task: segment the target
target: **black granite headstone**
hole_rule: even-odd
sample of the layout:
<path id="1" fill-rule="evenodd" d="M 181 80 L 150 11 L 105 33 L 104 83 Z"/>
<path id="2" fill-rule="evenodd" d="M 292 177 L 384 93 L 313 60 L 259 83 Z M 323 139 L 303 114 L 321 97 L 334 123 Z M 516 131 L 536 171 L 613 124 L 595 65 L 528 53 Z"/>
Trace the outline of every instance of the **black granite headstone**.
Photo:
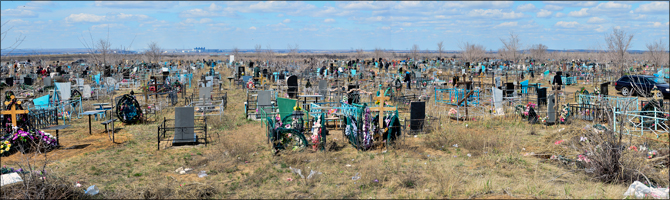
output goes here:
<path id="1" fill-rule="evenodd" d="M 175 110 L 175 135 L 173 141 L 173 146 L 185 145 L 196 144 L 197 142 L 197 138 L 194 129 L 195 122 L 194 121 L 194 107 L 176 107 Z"/>
<path id="2" fill-rule="evenodd" d="M 603 95 L 608 95 L 608 90 L 609 82 L 604 83 L 600 84 L 600 93 Z"/>
<path id="3" fill-rule="evenodd" d="M 289 96 L 289 98 L 297 98 L 298 90 L 298 81 L 296 76 L 294 74 L 287 79 L 287 85 L 288 87 L 287 92 Z"/>
<path id="4" fill-rule="evenodd" d="M 24 84 L 27 85 L 33 85 L 33 79 L 30 77 L 24 77 Z"/>
<path id="5" fill-rule="evenodd" d="M 360 103 L 360 96 L 358 91 L 354 91 L 350 93 L 347 93 L 347 103 L 350 104 L 356 103 L 356 104 Z M 347 92 L 348 92 L 353 89 L 357 89 L 360 87 L 357 85 L 353 85 L 349 84 L 347 88 Z"/>
<path id="6" fill-rule="evenodd" d="M 8 77 L 5 79 L 5 83 L 9 86 L 13 86 L 14 82 L 13 77 Z"/>
<path id="7" fill-rule="evenodd" d="M 425 119 L 425 102 L 411 102 L 410 105 L 410 130 L 421 130 L 423 127 L 423 123 Z"/>
<path id="8" fill-rule="evenodd" d="M 537 88 L 537 101 L 538 106 L 541 105 L 546 105 L 547 103 L 547 89 L 546 87 L 544 88 Z"/>

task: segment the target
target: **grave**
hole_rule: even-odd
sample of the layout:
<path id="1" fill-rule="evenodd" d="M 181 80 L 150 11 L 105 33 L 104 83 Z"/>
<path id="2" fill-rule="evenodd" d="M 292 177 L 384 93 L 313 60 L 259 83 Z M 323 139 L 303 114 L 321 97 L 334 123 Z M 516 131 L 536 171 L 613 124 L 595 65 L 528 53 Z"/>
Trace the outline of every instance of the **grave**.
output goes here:
<path id="1" fill-rule="evenodd" d="M 546 105 L 547 103 L 547 89 L 546 87 L 544 88 L 537 88 L 537 101 L 538 106 L 542 105 Z"/>
<path id="2" fill-rule="evenodd" d="M 204 102 L 208 102 L 210 101 L 212 97 L 211 98 L 211 93 L 213 90 L 213 88 L 211 87 L 200 87 L 199 90 L 198 96 L 199 100 Z"/>
<path id="3" fill-rule="evenodd" d="M 495 115 L 505 115 L 504 110 L 502 106 L 503 98 L 503 91 L 500 89 L 494 87 L 493 89 L 492 87 L 493 98 L 493 102 Z"/>
<path id="4" fill-rule="evenodd" d="M 263 90 L 265 91 L 258 91 L 257 95 L 257 109 L 262 109 L 266 112 L 264 113 L 268 113 L 272 112 L 272 110 L 271 105 L 272 107 L 271 100 L 272 96 L 270 95 L 272 94 L 271 91 L 267 90 Z"/>
<path id="5" fill-rule="evenodd" d="M 410 131 L 418 131 L 422 130 L 426 115 L 425 114 L 425 102 L 411 102 L 410 105 Z"/>
<path id="6" fill-rule="evenodd" d="M 298 80 L 297 76 L 293 75 L 287 79 L 287 87 L 288 85 L 287 92 L 290 98 L 297 98 L 298 92 Z"/>
<path id="7" fill-rule="evenodd" d="M 555 100 L 554 94 L 547 96 L 547 116 L 546 123 L 549 124 L 554 124 L 556 121 L 556 112 L 554 107 L 556 103 Z"/>
<path id="8" fill-rule="evenodd" d="M 194 107 L 176 107 L 175 110 L 175 124 L 174 128 L 175 132 L 173 141 L 172 145 L 175 146 L 188 145 L 192 145 L 197 143 L 197 138 L 194 129 L 195 125 L 194 116 Z"/>

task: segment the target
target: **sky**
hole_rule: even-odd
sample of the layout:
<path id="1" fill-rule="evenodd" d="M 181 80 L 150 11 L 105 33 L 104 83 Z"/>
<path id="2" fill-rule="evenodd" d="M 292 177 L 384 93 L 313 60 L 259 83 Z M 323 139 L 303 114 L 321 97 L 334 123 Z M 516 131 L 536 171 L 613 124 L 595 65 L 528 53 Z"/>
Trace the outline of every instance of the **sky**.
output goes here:
<path id="1" fill-rule="evenodd" d="M 519 35 L 521 45 L 526 48 L 535 44 L 544 44 L 550 49 L 596 49 L 603 46 L 605 34 L 617 27 L 635 35 L 630 50 L 646 50 L 645 44 L 660 40 L 670 45 L 669 2 L 629 1 L 486 1 L 482 2 L 468 1 L 324 1 L 287 1 L 265 2 L 243 1 L 182 1 L 52 1 L 1 1 L 1 11 L 2 31 L 7 33 L 2 43 L 3 49 L 22 34 L 26 38 L 18 49 L 84 48 L 83 41 L 106 39 L 108 35 L 113 48 L 125 48 L 131 50 L 144 50 L 152 40 L 165 49 L 191 49 L 195 47 L 204 47 L 208 49 L 252 49 L 259 44 L 264 48 L 284 49 L 297 44 L 299 49 L 341 50 L 364 49 L 409 50 L 415 43 L 422 50 L 436 50 L 438 42 L 443 41 L 445 50 L 460 50 L 459 45 L 466 42 L 480 44 L 488 50 L 495 51 L 503 46 L 500 40 L 508 37 L 511 32 Z"/>

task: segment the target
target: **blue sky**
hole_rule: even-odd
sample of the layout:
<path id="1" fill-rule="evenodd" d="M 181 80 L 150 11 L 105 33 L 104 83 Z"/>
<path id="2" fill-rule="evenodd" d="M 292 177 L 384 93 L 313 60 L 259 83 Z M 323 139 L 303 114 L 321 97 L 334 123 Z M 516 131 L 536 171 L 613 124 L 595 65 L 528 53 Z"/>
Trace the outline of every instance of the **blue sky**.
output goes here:
<path id="1" fill-rule="evenodd" d="M 168 49 L 202 47 L 217 49 L 253 49 L 256 44 L 275 49 L 286 49 L 288 45 L 299 45 L 299 49 L 333 49 L 344 50 L 360 48 L 370 50 L 375 48 L 406 50 L 417 44 L 421 50 L 435 50 L 438 42 L 443 41 L 446 50 L 459 50 L 458 45 L 463 42 L 479 43 L 494 51 L 502 47 L 499 38 L 508 36 L 511 30 L 518 34 L 524 47 L 539 43 L 547 45 L 551 49 L 591 49 L 604 44 L 604 35 L 614 27 L 621 28 L 635 35 L 631 50 L 645 50 L 645 44 L 657 40 L 663 40 L 666 45 L 670 37 L 669 6 L 668 2 L 617 1 L 613 2 L 569 1 L 552 2 L 510 1 L 467 2 L 449 1 L 370 2 L 362 1 L 353 2 L 341 1 L 328 2 L 306 1 L 271 2 L 195 1 L 178 2 L 174 1 L 105 1 L 101 2 L 73 1 L 38 2 L 16 1 L 1 1 L 1 19 L 4 24 L 2 32 L 11 27 L 1 47 L 5 49 L 8 42 L 22 33 L 26 38 L 19 49 L 82 48 L 81 37 L 90 40 L 89 31 L 94 40 L 107 37 L 108 26 L 110 41 L 114 48 L 126 47 L 135 50 L 145 49 L 148 43 L 155 40 L 162 47 Z"/>

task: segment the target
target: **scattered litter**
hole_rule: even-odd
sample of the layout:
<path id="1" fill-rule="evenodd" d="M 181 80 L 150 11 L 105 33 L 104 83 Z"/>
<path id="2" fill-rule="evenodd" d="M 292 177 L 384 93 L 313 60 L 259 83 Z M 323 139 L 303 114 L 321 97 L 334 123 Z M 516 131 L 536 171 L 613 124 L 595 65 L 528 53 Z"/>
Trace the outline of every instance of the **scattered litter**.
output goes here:
<path id="1" fill-rule="evenodd" d="M 471 157 L 471 154 L 467 154 L 468 157 Z"/>
<path id="2" fill-rule="evenodd" d="M 183 167 L 181 167 L 177 169 L 176 168 L 175 173 L 179 173 L 180 171 L 184 171 Z"/>
<path id="3" fill-rule="evenodd" d="M 580 137 L 580 142 L 588 141 L 587 137 Z"/>
<path id="4" fill-rule="evenodd" d="M 557 141 L 553 144 L 558 145 L 564 141 L 565 140 L 559 140 Z"/>
<path id="5" fill-rule="evenodd" d="M 355 176 L 352 177 L 352 180 L 359 180 L 360 178 L 360 173 L 357 172 Z"/>
<path id="6" fill-rule="evenodd" d="M 346 167 L 351 167 L 351 165 L 349 164 L 347 164 Z"/>
<path id="7" fill-rule="evenodd" d="M 198 173 L 198 177 L 201 178 L 208 176 L 206 172 L 207 171 L 201 171 Z"/>
<path id="8" fill-rule="evenodd" d="M 93 186 L 88 187 L 86 191 L 85 190 L 85 194 L 91 195 L 91 196 L 95 195 L 99 193 L 99 190 L 96 185 L 91 185 Z"/>
<path id="9" fill-rule="evenodd" d="M 323 173 L 312 170 L 310 170 L 310 173 L 307 177 L 307 179 L 315 178 L 317 175 L 321 175 Z"/>
<path id="10" fill-rule="evenodd" d="M 527 149 L 523 148 L 522 147 L 522 151 L 525 151 Z"/>
<path id="11" fill-rule="evenodd" d="M 451 146 L 454 146 L 452 147 L 458 148 L 458 144 L 455 144 Z"/>
<path id="12" fill-rule="evenodd" d="M 669 195 L 669 189 L 667 188 L 651 188 L 638 181 L 636 181 L 632 184 L 631 184 L 627 191 L 624 193 L 624 197 L 632 196 L 634 195 L 638 199 L 642 198 L 651 197 L 655 199 L 668 199 Z"/>
<path id="13" fill-rule="evenodd" d="M 291 178 L 287 178 L 287 181 L 293 181 L 293 179 Z"/>
<path id="14" fill-rule="evenodd" d="M 290 169 L 291 170 L 295 173 L 299 175 L 300 177 L 304 179 L 305 178 L 304 175 L 301 174 L 301 169 L 300 169 L 289 167 Z"/>
<path id="15" fill-rule="evenodd" d="M 78 182 L 76 182 L 75 187 L 81 187 L 82 185 Z"/>
<path id="16" fill-rule="evenodd" d="M 0 178 L 1 182 L 0 186 L 3 186 L 23 181 L 21 177 L 21 176 L 17 175 L 19 174 L 15 172 L 7 174 L 2 174 Z"/>
<path id="17" fill-rule="evenodd" d="M 417 135 L 414 135 L 414 138 L 417 138 Z"/>

